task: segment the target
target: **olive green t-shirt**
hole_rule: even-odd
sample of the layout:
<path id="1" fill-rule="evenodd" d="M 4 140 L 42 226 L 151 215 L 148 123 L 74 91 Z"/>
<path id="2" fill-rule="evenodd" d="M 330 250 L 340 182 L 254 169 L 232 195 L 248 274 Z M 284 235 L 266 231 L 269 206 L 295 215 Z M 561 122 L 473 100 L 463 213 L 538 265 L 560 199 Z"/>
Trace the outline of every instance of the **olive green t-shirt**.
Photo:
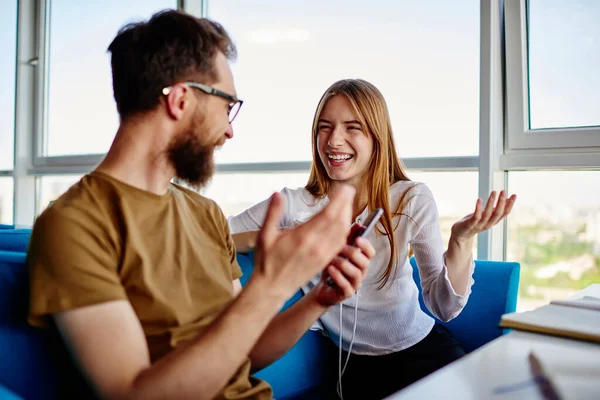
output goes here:
<path id="1" fill-rule="evenodd" d="M 36 221 L 32 232 L 27 261 L 30 271 L 30 304 L 29 323 L 38 326 L 48 326 L 48 318 L 55 313 L 115 300 L 128 300 L 140 321 L 148 344 L 151 361 L 155 362 L 186 341 L 194 338 L 210 325 L 233 299 L 233 281 L 242 275 L 236 260 L 235 248 L 228 229 L 227 221 L 216 203 L 188 189 L 171 184 L 166 195 L 158 195 L 132 187 L 100 172 L 94 172 L 85 176 L 44 211 Z M 249 357 L 231 379 L 217 399 L 272 399 L 272 391 L 268 384 L 250 376 L 250 361 Z"/>

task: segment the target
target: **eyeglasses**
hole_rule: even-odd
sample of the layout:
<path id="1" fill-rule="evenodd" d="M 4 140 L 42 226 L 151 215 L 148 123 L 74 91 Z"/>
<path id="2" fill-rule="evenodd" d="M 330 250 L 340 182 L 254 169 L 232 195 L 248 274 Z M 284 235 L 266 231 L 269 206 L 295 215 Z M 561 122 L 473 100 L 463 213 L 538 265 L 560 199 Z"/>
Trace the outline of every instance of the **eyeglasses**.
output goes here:
<path id="1" fill-rule="evenodd" d="M 203 84 L 195 82 L 182 82 L 187 86 L 198 89 L 202 91 L 207 94 L 217 96 L 227 100 L 230 102 L 228 106 L 228 115 L 229 123 L 232 123 L 236 117 L 243 103 L 243 100 L 241 100 L 236 97 L 216 89 L 210 86 Z M 162 92 L 163 95 L 168 95 L 174 86 L 170 86 L 163 89 Z"/>

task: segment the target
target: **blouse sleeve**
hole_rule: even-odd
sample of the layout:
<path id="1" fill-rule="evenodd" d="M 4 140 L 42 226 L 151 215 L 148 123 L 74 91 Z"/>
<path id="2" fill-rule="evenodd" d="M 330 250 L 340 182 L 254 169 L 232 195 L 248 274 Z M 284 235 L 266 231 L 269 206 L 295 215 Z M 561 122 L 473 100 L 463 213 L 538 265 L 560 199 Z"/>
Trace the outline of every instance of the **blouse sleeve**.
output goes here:
<path id="1" fill-rule="evenodd" d="M 470 262 L 470 274 L 471 278 L 466 293 L 462 295 L 456 293 L 449 279 L 446 261 L 446 252 L 440 230 L 438 209 L 430 189 L 424 184 L 420 184 L 418 189 L 407 205 L 407 210 L 412 220 L 410 224 L 409 241 L 413 249 L 419 271 L 424 301 L 429 310 L 442 321 L 448 321 L 454 318 L 462 311 L 468 300 L 473 282 L 472 276 L 474 268 L 474 263 L 472 255 Z"/>

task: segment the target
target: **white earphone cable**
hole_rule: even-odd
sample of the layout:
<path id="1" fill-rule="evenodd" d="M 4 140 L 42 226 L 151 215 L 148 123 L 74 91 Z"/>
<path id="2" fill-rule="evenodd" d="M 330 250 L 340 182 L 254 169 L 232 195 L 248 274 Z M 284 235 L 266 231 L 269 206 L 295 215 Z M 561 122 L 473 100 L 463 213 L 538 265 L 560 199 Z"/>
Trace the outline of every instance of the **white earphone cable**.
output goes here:
<path id="1" fill-rule="evenodd" d="M 357 324 L 357 313 L 358 307 L 359 297 L 358 290 L 355 294 L 356 297 L 354 313 L 354 319 L 353 330 L 350 343 L 348 350 L 348 355 L 342 369 L 342 349 L 343 327 L 343 303 L 340 303 L 340 325 L 339 348 L 338 371 L 337 393 L 341 400 L 343 400 L 342 378 L 344 374 L 348 364 L 354 342 Z"/>

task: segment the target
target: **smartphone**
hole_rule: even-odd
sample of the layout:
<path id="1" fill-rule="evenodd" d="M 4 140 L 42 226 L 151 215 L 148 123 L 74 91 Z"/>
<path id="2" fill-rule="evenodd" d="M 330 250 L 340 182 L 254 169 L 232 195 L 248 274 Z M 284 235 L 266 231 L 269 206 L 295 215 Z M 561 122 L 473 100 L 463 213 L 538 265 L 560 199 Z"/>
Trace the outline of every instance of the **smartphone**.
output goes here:
<path id="1" fill-rule="evenodd" d="M 351 229 L 351 231 L 347 239 L 347 244 L 355 247 L 355 242 L 357 238 L 368 235 L 376 225 L 383 213 L 383 209 L 377 208 L 370 213 L 367 217 L 363 224 L 354 224 Z"/>
<path id="2" fill-rule="evenodd" d="M 383 209 L 377 208 L 370 213 L 367 217 L 363 224 L 353 224 L 349 235 L 347 239 L 347 244 L 354 247 L 356 246 L 355 242 L 358 237 L 362 237 L 368 235 L 373 229 L 381 217 L 383 213 Z M 328 277 L 326 283 L 330 286 L 334 286 L 335 284 L 331 277 Z"/>

